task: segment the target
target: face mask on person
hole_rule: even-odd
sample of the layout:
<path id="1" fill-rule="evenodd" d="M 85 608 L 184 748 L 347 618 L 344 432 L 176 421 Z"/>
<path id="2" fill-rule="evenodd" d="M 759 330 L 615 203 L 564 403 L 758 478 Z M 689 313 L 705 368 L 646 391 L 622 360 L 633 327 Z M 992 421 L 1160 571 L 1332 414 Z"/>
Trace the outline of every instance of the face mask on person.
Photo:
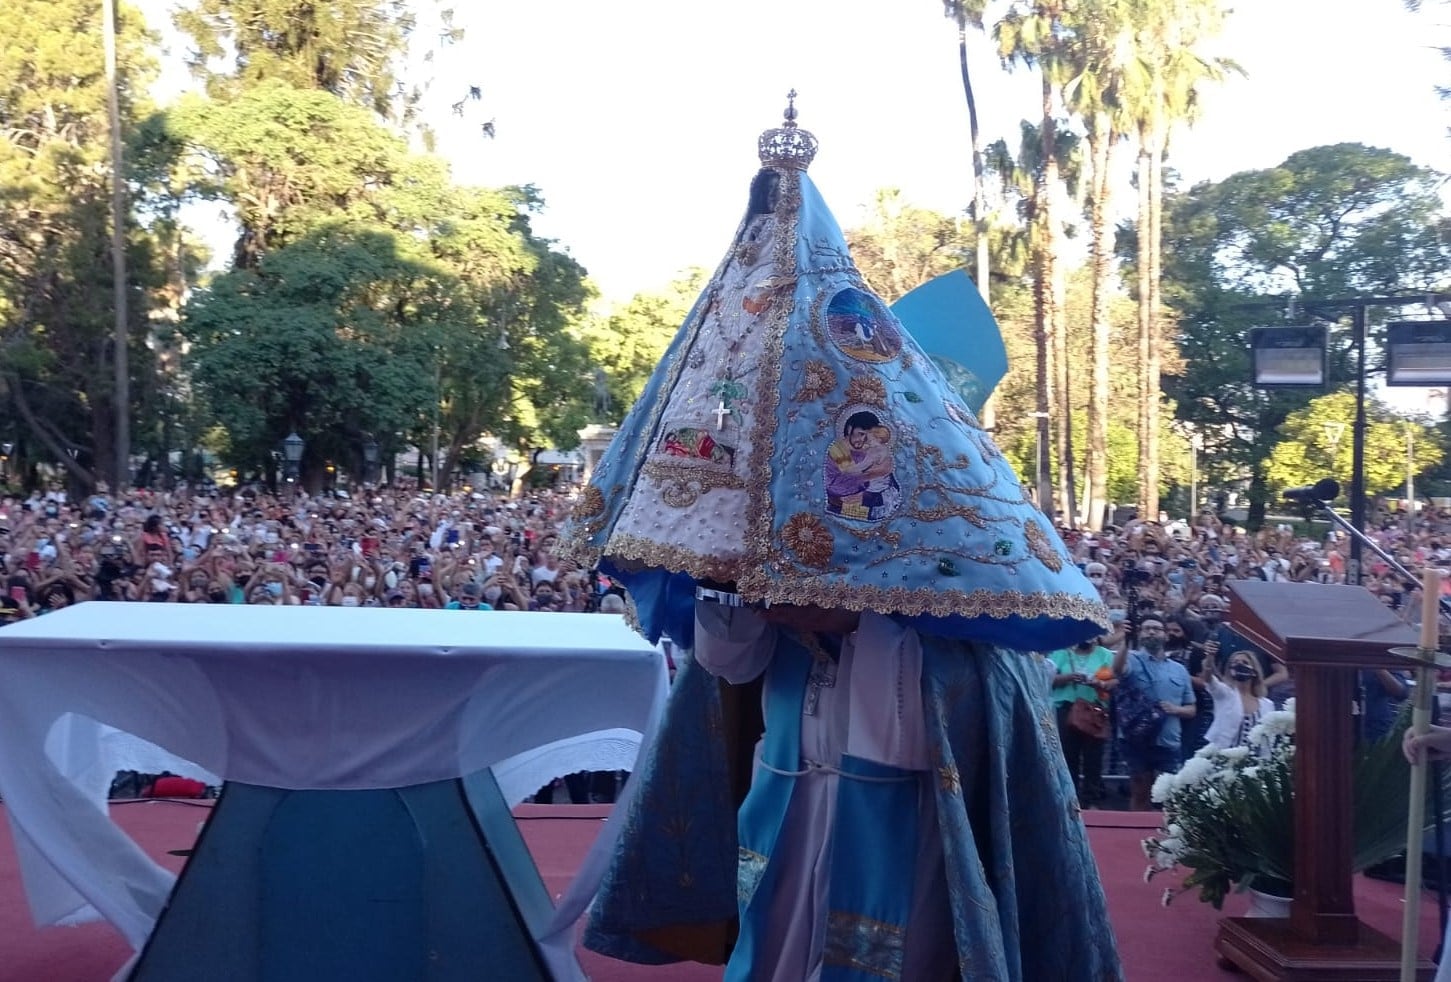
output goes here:
<path id="1" fill-rule="evenodd" d="M 1230 667 L 1230 673 L 1233 678 L 1238 681 L 1251 681 L 1256 678 L 1254 670 L 1251 666 L 1242 663 L 1238 663 Z"/>
<path id="2" fill-rule="evenodd" d="M 1151 654 L 1156 654 L 1162 651 L 1165 646 L 1165 639 L 1161 636 L 1146 636 L 1141 639 L 1140 644 L 1143 649 Z"/>
<path id="3" fill-rule="evenodd" d="M 350 595 L 348 596 L 344 596 L 341 600 L 341 606 L 348 607 L 355 607 L 359 606 L 359 597 Z"/>
<path id="4" fill-rule="evenodd" d="M 496 586 L 490 586 L 485 588 L 483 592 L 484 600 L 492 606 L 496 605 L 502 593 L 501 587 Z"/>
<path id="5" fill-rule="evenodd" d="M 377 576 L 366 576 L 363 581 L 365 588 L 371 590 L 376 586 L 377 580 Z"/>
<path id="6" fill-rule="evenodd" d="M 281 596 L 283 591 L 283 583 L 276 581 L 266 583 L 265 588 L 267 593 L 274 598 Z"/>

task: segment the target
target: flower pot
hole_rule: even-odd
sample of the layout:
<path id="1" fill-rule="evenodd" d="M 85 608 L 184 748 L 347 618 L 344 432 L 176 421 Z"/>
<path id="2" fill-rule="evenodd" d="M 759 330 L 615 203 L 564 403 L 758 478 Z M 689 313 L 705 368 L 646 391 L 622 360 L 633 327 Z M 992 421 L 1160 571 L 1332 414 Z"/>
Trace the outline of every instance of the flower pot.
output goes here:
<path id="1" fill-rule="evenodd" d="M 1255 918 L 1288 918 L 1290 914 L 1290 907 L 1292 898 L 1262 892 L 1251 888 L 1247 891 L 1250 898 L 1250 905 L 1245 916 Z"/>

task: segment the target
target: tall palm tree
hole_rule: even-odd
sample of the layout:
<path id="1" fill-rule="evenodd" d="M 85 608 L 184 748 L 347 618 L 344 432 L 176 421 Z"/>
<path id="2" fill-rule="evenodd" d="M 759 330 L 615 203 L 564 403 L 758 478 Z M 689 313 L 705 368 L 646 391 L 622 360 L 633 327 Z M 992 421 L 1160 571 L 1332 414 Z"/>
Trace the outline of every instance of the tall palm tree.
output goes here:
<path id="1" fill-rule="evenodd" d="M 1054 243 L 1062 232 L 1047 225 L 1054 212 L 1048 200 L 1055 190 L 1044 184 L 1043 173 L 1050 163 L 1073 189 L 1081 169 L 1077 137 L 1065 127 L 1054 127 L 1056 145 L 1050 149 L 1044 145 L 1041 127 L 1023 120 L 1018 152 L 1015 157 L 1004 140 L 995 141 L 986 152 L 985 168 L 996 176 L 1009 196 L 1016 199 L 1016 212 L 1026 230 L 1027 248 L 1032 271 L 1035 314 L 1035 404 L 1038 431 L 1037 450 L 1038 500 L 1045 513 L 1051 513 L 1053 444 L 1049 422 L 1054 422 L 1060 445 L 1066 440 L 1070 464 L 1072 448 L 1071 423 L 1065 332 L 1053 328 L 1047 313 L 1053 302 L 1054 290 L 1062 290 L 1061 263 L 1057 263 Z M 1060 497 L 1068 513 L 1072 514 L 1070 491 Z"/>
<path id="2" fill-rule="evenodd" d="M 983 153 L 975 93 L 972 85 L 967 48 L 968 28 L 982 31 L 984 27 L 983 16 L 988 0 L 943 0 L 944 15 L 955 22 L 957 30 L 960 73 L 968 109 L 974 183 L 972 215 L 976 239 L 976 283 L 985 304 L 990 304 L 990 271 L 988 218 L 985 198 Z M 982 408 L 982 425 L 988 429 L 993 429 L 995 421 L 994 403 L 991 396 Z"/>
<path id="3" fill-rule="evenodd" d="M 1086 492 L 1088 526 L 1095 529 L 1102 527 L 1106 514 L 1110 323 L 1109 304 L 1113 266 L 1113 231 L 1111 223 L 1112 150 L 1124 136 L 1128 124 L 1123 110 L 1124 72 L 1133 59 L 1134 41 L 1125 5 L 1115 0 L 1085 0 L 1073 7 L 1071 24 L 1065 24 L 1066 61 L 1071 73 L 1063 88 L 1066 107 L 1080 118 L 1088 147 L 1090 207 L 1091 343 L 1091 383 L 1088 417 L 1088 478 Z"/>
<path id="4" fill-rule="evenodd" d="M 1056 377 L 1069 373 L 1063 331 L 1065 279 L 1059 258 L 1062 233 L 1056 200 L 1061 186 L 1057 154 L 1045 154 L 1037 175 L 1039 186 L 1035 206 L 1045 232 L 1043 247 L 1034 260 L 1040 289 L 1035 293 L 1035 340 L 1038 346 L 1038 412 L 1049 412 L 1045 407 L 1055 402 L 1066 415 L 1068 405 L 1066 385 L 1055 385 Z M 1065 54 L 1059 29 L 1068 9 L 1068 0 L 1016 0 L 993 30 L 1000 57 L 1009 68 L 1019 62 L 1039 70 L 1042 122 L 1039 131 L 1040 146 L 1058 146 L 1057 98 L 1064 75 Z M 1058 443 L 1063 504 L 1069 524 L 1077 525 L 1077 506 L 1073 475 L 1071 415 L 1063 416 Z M 1038 417 L 1040 446 L 1047 447 L 1046 418 Z M 1046 390 L 1056 388 L 1058 399 L 1050 399 Z"/>
<path id="5" fill-rule="evenodd" d="M 1172 129 L 1178 123 L 1192 120 L 1197 112 L 1199 88 L 1207 81 L 1218 81 L 1239 67 L 1227 59 L 1202 57 L 1196 49 L 1221 31 L 1227 13 L 1219 0 L 1138 0 L 1130 5 L 1138 57 L 1125 73 L 1124 97 L 1138 139 L 1138 218 L 1137 222 L 1138 362 L 1139 512 L 1146 517 L 1157 516 L 1160 479 L 1160 383 L 1163 328 L 1161 304 L 1163 166 Z"/>

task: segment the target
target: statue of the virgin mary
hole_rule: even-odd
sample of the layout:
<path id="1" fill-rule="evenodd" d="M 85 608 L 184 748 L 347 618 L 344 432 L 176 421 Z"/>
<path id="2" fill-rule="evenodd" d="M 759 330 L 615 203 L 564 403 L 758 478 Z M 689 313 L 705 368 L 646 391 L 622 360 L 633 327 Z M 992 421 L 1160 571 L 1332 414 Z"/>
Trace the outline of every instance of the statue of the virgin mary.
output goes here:
<path id="1" fill-rule="evenodd" d="M 727 961 L 726 979 L 882 979 L 1105 980 L 1121 974 L 1102 894 L 1034 653 L 1069 646 L 1108 629 L 1105 609 L 962 396 L 960 367 L 926 353 L 857 272 L 838 225 L 805 172 L 818 143 L 797 125 L 793 103 L 782 126 L 764 132 L 746 214 L 730 247 L 580 498 L 562 547 L 625 585 L 640 629 L 652 641 L 664 633 L 694 654 L 676 678 L 661 738 L 640 766 L 621 844 L 592 912 L 586 945 L 628 961 Z"/>

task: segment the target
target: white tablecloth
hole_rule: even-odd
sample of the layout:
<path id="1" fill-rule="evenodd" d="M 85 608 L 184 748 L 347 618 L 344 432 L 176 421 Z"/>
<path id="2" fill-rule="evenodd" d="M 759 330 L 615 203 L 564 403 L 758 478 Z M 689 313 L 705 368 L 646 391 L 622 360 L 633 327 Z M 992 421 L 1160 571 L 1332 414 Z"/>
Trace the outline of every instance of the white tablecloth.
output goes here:
<path id="1" fill-rule="evenodd" d="M 458 777 L 518 758 L 504 771 L 532 776 L 527 764 L 571 744 L 620 740 L 619 730 L 643 734 L 647 744 L 666 696 L 666 670 L 660 655 L 613 615 L 282 607 L 87 603 L 0 629 L 0 789 L 13 830 L 28 899 L 39 924 L 71 922 L 98 911 L 137 948 L 145 942 L 169 894 L 174 879 L 119 830 L 75 776 L 94 771 L 103 754 L 101 725 L 94 727 L 94 750 L 69 713 L 137 736 L 224 779 L 288 789 L 357 789 L 399 787 Z M 573 943 L 570 928 L 593 895 L 619 823 L 609 821 L 540 941 L 559 972 Z"/>

